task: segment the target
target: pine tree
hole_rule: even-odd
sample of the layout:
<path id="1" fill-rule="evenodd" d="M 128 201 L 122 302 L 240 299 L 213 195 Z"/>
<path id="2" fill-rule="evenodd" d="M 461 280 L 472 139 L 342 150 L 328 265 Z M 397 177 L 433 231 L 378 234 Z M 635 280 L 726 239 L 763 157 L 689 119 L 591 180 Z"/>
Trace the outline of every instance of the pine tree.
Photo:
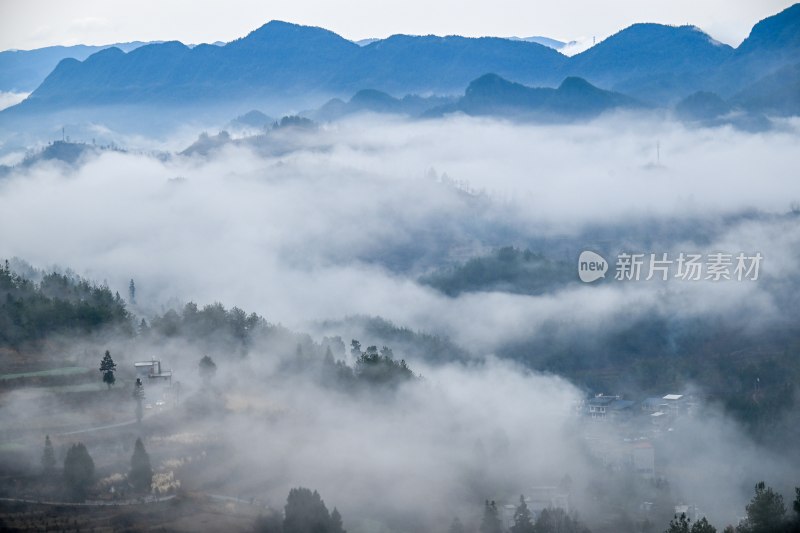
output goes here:
<path id="1" fill-rule="evenodd" d="M 751 501 L 746 507 L 747 517 L 738 529 L 743 533 L 770 533 L 781 530 L 785 523 L 785 513 L 786 511 L 782 496 L 770 487 L 768 488 L 763 481 L 755 485 L 755 494 Z"/>
<path id="2" fill-rule="evenodd" d="M 136 303 L 135 298 L 136 289 L 135 284 L 133 279 L 131 279 L 129 285 L 129 301 L 132 305 Z"/>
<path id="3" fill-rule="evenodd" d="M 563 533 L 588 533 L 589 530 L 579 521 L 575 515 L 570 515 L 562 508 L 547 508 L 542 510 L 538 517 L 534 526 L 535 533 L 550 533 L 554 532 Z"/>
<path id="4" fill-rule="evenodd" d="M 674 517 L 670 522 L 668 527 L 665 533 L 690 533 L 690 519 L 687 518 L 685 513 L 682 513 L 680 516 L 676 515 Z"/>
<path id="5" fill-rule="evenodd" d="M 795 498 L 792 505 L 795 514 L 792 520 L 792 533 L 800 533 L 800 487 L 795 487 Z"/>
<path id="6" fill-rule="evenodd" d="M 329 533 L 335 531 L 332 518 L 318 492 L 305 488 L 290 489 L 285 508 L 283 527 L 284 533 Z"/>
<path id="7" fill-rule="evenodd" d="M 83 443 L 72 444 L 67 453 L 64 462 L 64 470 L 63 474 L 66 485 L 73 497 L 80 500 L 85 499 L 86 492 L 94 480 L 94 472 L 95 468 L 94 463 Z"/>
<path id="8" fill-rule="evenodd" d="M 480 527 L 480 533 L 502 533 L 503 528 L 499 516 L 496 504 L 494 500 L 490 502 L 486 499 L 483 518 Z"/>
<path id="9" fill-rule="evenodd" d="M 209 355 L 204 355 L 201 359 L 198 365 L 199 373 L 206 385 L 215 374 L 218 367 Z"/>
<path id="10" fill-rule="evenodd" d="M 55 469 L 56 464 L 56 460 L 54 450 L 48 434 L 45 439 L 45 443 L 41 461 L 42 465 L 43 473 L 47 475 L 51 474 Z"/>
<path id="11" fill-rule="evenodd" d="M 795 490 L 796 497 L 793 503 L 793 508 L 794 512 L 798 515 L 800 515 L 800 487 L 796 487 Z M 800 518 L 800 516 L 797 517 Z"/>
<path id="12" fill-rule="evenodd" d="M 128 476 L 128 480 L 135 490 L 146 492 L 150 490 L 153 473 L 149 457 L 140 438 L 137 438 L 133 454 L 131 460 L 131 469 Z"/>
<path id="13" fill-rule="evenodd" d="M 351 342 L 351 355 L 354 359 L 358 360 L 361 356 L 362 355 L 360 342 L 357 340 L 353 339 Z"/>
<path id="14" fill-rule="evenodd" d="M 702 517 L 702 518 L 694 523 L 691 528 L 690 533 L 716 533 L 716 528 L 707 521 L 706 517 Z"/>
<path id="15" fill-rule="evenodd" d="M 109 351 L 107 349 L 103 358 L 101 361 L 100 370 L 103 374 L 103 382 L 107 384 L 109 390 L 116 380 L 114 373 L 116 369 L 116 365 L 111 356 Z"/>
<path id="16" fill-rule="evenodd" d="M 335 506 L 331 513 L 330 526 L 330 533 L 346 533 L 346 531 L 343 527 L 343 521 L 341 515 Z"/>
<path id="17" fill-rule="evenodd" d="M 514 524 L 510 529 L 511 533 L 533 533 L 534 527 L 532 520 L 532 515 L 522 495 L 520 497 L 520 504 L 516 509 L 514 515 Z"/>

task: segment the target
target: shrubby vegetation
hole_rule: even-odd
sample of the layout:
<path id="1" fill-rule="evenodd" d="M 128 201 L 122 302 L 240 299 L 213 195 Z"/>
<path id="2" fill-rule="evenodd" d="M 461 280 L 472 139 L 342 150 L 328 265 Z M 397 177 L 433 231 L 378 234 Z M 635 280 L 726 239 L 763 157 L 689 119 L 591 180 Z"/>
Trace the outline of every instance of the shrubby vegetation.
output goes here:
<path id="1" fill-rule="evenodd" d="M 437 271 L 421 278 L 422 283 L 429 285 L 452 297 L 466 292 L 489 291 L 500 291 L 513 293 L 534 295 L 554 291 L 568 283 L 575 281 L 574 269 L 567 264 L 546 258 L 543 254 L 511 247 L 503 247 L 486 256 L 473 258 L 462 264 L 446 269 Z"/>
<path id="2" fill-rule="evenodd" d="M 180 312 L 171 309 L 162 315 L 153 318 L 150 325 L 151 331 L 166 337 L 183 337 L 197 343 L 207 343 L 215 345 L 223 345 L 240 350 L 244 350 L 251 345 L 256 335 L 265 333 L 270 329 L 270 325 L 261 317 L 254 313 L 249 314 L 237 307 L 227 310 L 220 302 L 204 306 L 200 308 L 194 303 L 189 302 Z"/>
<path id="3" fill-rule="evenodd" d="M 262 515 L 256 520 L 255 531 L 259 533 L 346 533 L 341 516 L 336 508 L 329 512 L 319 493 L 302 487 L 290 490 L 285 507 L 283 519 L 277 514 Z"/>
<path id="4" fill-rule="evenodd" d="M 730 525 L 724 528 L 724 533 L 800 533 L 800 486 L 795 489 L 796 498 L 793 503 L 793 513 L 788 515 L 782 496 L 769 487 L 762 481 L 755 485 L 755 494 L 746 508 L 746 516 L 743 521 L 736 526 Z M 664 533 L 716 533 L 717 529 L 704 517 L 693 522 L 684 514 L 674 517 Z"/>
<path id="5" fill-rule="evenodd" d="M 467 360 L 472 357 L 468 351 L 443 337 L 423 332 L 414 331 L 408 328 L 399 326 L 383 318 L 355 315 L 346 318 L 342 321 L 328 321 L 321 323 L 324 329 L 356 329 L 362 331 L 364 336 L 372 339 L 376 342 L 393 346 L 395 350 L 414 358 L 436 363 Z"/>
<path id="6" fill-rule="evenodd" d="M 548 508 L 541 510 L 535 520 L 524 499 L 524 495 L 520 495 L 520 504 L 516 507 L 513 519 L 513 523 L 509 529 L 505 528 L 500 518 L 496 502 L 487 500 L 484 505 L 484 510 L 479 529 L 479 533 L 590 533 L 589 529 L 579 521 L 576 515 L 568 513 L 563 508 Z M 456 518 L 450 529 L 451 533 L 467 531 L 461 524 L 460 520 Z"/>
<path id="7" fill-rule="evenodd" d="M 361 342 L 352 339 L 350 353 L 355 362 L 352 367 L 344 361 L 335 359 L 330 345 L 342 343 L 338 337 L 333 339 L 329 339 L 322 345 L 297 345 L 295 356 L 284 360 L 283 372 L 297 373 L 314 377 L 324 386 L 339 388 L 350 392 L 370 389 L 376 387 L 383 389 L 395 387 L 416 377 L 404 359 L 395 360 L 392 349 L 384 345 L 379 351 L 376 345 L 369 346 L 362 352 Z M 320 357 L 319 352 L 324 349 L 324 353 Z"/>
<path id="8" fill-rule="evenodd" d="M 577 515 L 569 513 L 561 508 L 544 508 L 535 515 L 528 508 L 524 496 L 520 496 L 510 528 L 505 528 L 500 518 L 498 507 L 495 501 L 486 500 L 478 532 L 486 533 L 590 533 L 590 529 L 578 519 Z M 755 494 L 746 508 L 746 515 L 743 521 L 736 526 L 728 525 L 724 533 L 800 533 L 800 487 L 796 488 L 796 498 L 793 504 L 793 514 L 787 514 L 782 496 L 760 481 L 755 487 Z M 715 533 L 718 531 L 704 516 L 694 522 L 684 514 L 674 516 L 663 533 Z M 464 526 L 457 517 L 449 528 L 450 533 L 461 533 L 474 530 Z M 640 528 L 629 524 L 619 530 L 655 531 L 650 524 L 641 524 Z"/>

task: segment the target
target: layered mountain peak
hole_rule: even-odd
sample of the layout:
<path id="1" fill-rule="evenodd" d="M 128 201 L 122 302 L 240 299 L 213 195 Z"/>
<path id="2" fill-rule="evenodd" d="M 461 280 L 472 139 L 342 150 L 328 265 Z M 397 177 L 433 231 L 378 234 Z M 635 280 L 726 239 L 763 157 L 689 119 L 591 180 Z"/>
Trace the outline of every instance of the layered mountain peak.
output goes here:
<path id="1" fill-rule="evenodd" d="M 630 26 L 582 53 L 572 57 L 571 64 L 576 67 L 587 67 L 591 64 L 594 70 L 606 68 L 612 60 L 619 68 L 628 65 L 641 65 L 645 60 L 654 68 L 668 68 L 697 63 L 717 63 L 732 53 L 732 48 L 715 40 L 695 26 L 673 26 L 651 23 L 641 23 Z"/>
<path id="2" fill-rule="evenodd" d="M 598 90 L 599 89 L 588 82 L 588 81 L 583 78 L 575 76 L 570 76 L 565 78 L 558 88 L 561 91 L 578 92 Z"/>
<path id="3" fill-rule="evenodd" d="M 331 98 L 343 98 L 367 87 L 390 94 L 457 95 L 469 84 L 468 95 L 498 88 L 510 93 L 519 89 L 507 79 L 529 87 L 554 87 L 561 83 L 560 91 L 589 92 L 591 87 L 626 94 L 646 103 L 668 106 L 699 90 L 713 91 L 727 98 L 748 84 L 797 61 L 800 44 L 800 3 L 756 24 L 747 40 L 737 50 L 720 43 L 696 27 L 643 23 L 631 25 L 579 55 L 570 58 L 534 42 L 485 37 L 395 35 L 362 47 L 326 29 L 273 20 L 226 46 L 199 46 L 191 48 L 177 42 L 147 45 L 127 54 L 112 47 L 81 62 L 62 62 L 17 110 L 8 110 L 9 115 L 47 105 L 47 109 L 118 104 L 133 105 L 228 105 L 245 100 L 251 106 L 309 107 Z M 380 97 L 367 93 L 356 98 L 356 107 L 364 97 L 372 106 Z"/>
<path id="4" fill-rule="evenodd" d="M 359 49 L 358 45 L 346 39 L 331 31 L 319 27 L 307 26 L 276 20 L 272 20 L 253 31 L 243 38 L 231 42 L 228 46 L 232 48 L 253 46 L 262 47 L 271 45 L 284 47 L 329 46 L 335 46 L 347 49 Z"/>
<path id="5" fill-rule="evenodd" d="M 757 49 L 786 49 L 795 50 L 800 49 L 800 3 L 791 6 L 777 14 L 764 19 L 757 23 L 737 50 L 739 54 L 748 53 Z"/>

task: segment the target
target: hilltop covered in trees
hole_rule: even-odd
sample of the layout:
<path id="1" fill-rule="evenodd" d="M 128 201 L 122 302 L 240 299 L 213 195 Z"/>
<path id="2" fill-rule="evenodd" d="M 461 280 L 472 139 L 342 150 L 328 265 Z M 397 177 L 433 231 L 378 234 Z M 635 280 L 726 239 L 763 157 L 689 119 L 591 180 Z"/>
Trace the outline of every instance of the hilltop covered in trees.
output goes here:
<path id="1" fill-rule="evenodd" d="M 549 259 L 542 254 L 507 246 L 496 250 L 487 255 L 473 258 L 463 263 L 439 270 L 422 277 L 420 281 L 452 297 L 466 292 L 497 291 L 535 295 L 553 291 L 575 280 L 573 269 L 563 263 Z"/>
<path id="2" fill-rule="evenodd" d="M 27 343 L 39 341 L 54 333 L 70 333 L 83 334 L 92 333 L 106 327 L 117 327 L 126 332 L 130 332 L 130 316 L 120 295 L 111 291 L 107 286 L 96 284 L 72 274 L 48 273 L 42 275 L 39 281 L 35 282 L 12 271 L 6 260 L 0 269 L 0 346 L 19 348 Z"/>

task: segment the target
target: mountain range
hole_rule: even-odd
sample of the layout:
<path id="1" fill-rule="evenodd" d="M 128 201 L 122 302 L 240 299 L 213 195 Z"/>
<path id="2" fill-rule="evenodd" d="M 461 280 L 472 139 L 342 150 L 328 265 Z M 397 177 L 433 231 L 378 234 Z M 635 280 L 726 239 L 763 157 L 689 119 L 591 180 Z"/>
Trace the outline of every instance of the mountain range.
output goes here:
<path id="1" fill-rule="evenodd" d="M 61 60 L 70 58 L 82 61 L 97 52 L 109 48 L 117 48 L 126 53 L 148 44 L 158 44 L 162 41 L 133 41 L 129 42 L 101 45 L 52 46 L 29 50 L 8 50 L 0 52 L 0 92 L 8 92 L 25 93 L 33 91 L 53 70 Z M 224 42 L 215 42 L 214 45 L 221 46 Z M 191 47 L 196 45 L 187 45 Z"/>
<path id="2" fill-rule="evenodd" d="M 461 113 L 472 116 L 498 116 L 521 120 L 550 121 L 560 122 L 593 118 L 607 111 L 626 109 L 644 109 L 645 105 L 634 99 L 622 94 L 597 88 L 582 78 L 568 77 L 556 88 L 529 87 L 503 78 L 495 74 L 486 74 L 471 82 L 461 97 L 422 97 L 409 94 L 402 98 L 395 98 L 386 93 L 375 90 L 363 90 L 358 92 L 347 102 L 335 98 L 316 111 L 305 113 L 316 120 L 331 121 L 348 115 L 368 112 L 396 114 L 419 118 L 433 118 L 455 113 Z"/>
<path id="3" fill-rule="evenodd" d="M 101 50 L 113 47 L 128 52 L 149 43 L 136 42 L 120 43 L 98 46 L 83 45 L 67 46 L 53 46 L 30 50 L 9 50 L 0 52 L 0 92 L 11 92 L 26 93 L 34 90 L 58 64 L 62 60 L 66 58 L 73 58 L 80 61 Z"/>
<path id="4" fill-rule="evenodd" d="M 589 90 L 575 79 L 613 95 L 612 100 L 619 101 L 625 95 L 647 105 L 671 105 L 698 91 L 713 92 L 734 103 L 758 106 L 765 112 L 795 110 L 794 106 L 772 105 L 770 98 L 796 98 L 797 60 L 800 55 L 800 3 L 756 24 L 749 35 L 736 49 L 718 42 L 696 27 L 634 24 L 581 53 L 569 58 L 537 42 L 488 37 L 480 38 L 396 35 L 361 46 L 325 29 L 272 21 L 244 37 L 221 46 L 205 45 L 189 47 L 175 41 L 142 45 L 126 53 L 117 47 L 102 49 L 83 60 L 63 59 L 25 101 L 0 113 L 7 118 L 57 111 L 115 106 L 168 106 L 172 109 L 221 106 L 242 111 L 261 106 L 272 114 L 275 105 L 291 108 L 316 107 L 331 98 L 344 98 L 366 88 L 391 95 L 456 96 L 467 86 L 472 87 L 458 104 L 472 110 L 486 85 L 498 89 L 500 79 L 527 86 L 553 88 L 545 100 L 556 101 L 573 89 Z M 537 99 L 513 85 L 501 87 L 508 98 Z M 483 79 L 487 73 L 497 77 Z"/>

